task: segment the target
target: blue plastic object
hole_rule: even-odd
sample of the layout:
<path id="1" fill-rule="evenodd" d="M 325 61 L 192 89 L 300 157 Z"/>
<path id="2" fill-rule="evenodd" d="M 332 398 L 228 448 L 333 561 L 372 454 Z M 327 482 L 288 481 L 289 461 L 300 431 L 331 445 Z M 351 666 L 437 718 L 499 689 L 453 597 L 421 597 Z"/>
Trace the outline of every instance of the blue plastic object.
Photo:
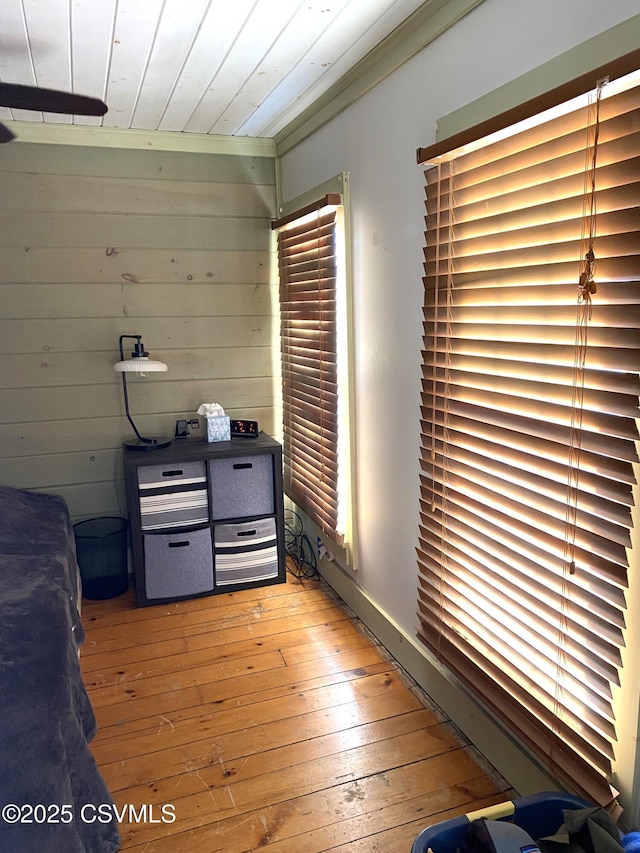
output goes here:
<path id="1" fill-rule="evenodd" d="M 514 800 L 476 812 L 438 823 L 421 831 L 412 845 L 411 853 L 426 853 L 430 850 L 434 853 L 457 853 L 471 820 L 483 817 L 512 821 L 535 840 L 554 834 L 563 822 L 563 810 L 584 808 L 593 805 L 576 796 L 567 793 L 553 792 L 543 792 Z"/>
<path id="2" fill-rule="evenodd" d="M 633 831 L 628 833 L 622 838 L 621 843 L 626 853 L 640 853 L 640 831 Z"/>

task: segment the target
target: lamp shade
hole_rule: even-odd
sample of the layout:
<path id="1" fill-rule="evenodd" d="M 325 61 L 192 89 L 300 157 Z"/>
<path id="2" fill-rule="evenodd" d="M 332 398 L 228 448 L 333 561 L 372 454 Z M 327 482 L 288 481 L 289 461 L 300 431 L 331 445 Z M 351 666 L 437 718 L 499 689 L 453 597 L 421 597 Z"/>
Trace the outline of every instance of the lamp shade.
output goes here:
<path id="1" fill-rule="evenodd" d="M 164 372 L 168 370 L 167 365 L 163 362 L 151 359 L 147 357 L 131 357 L 133 358 L 122 360 L 114 365 L 114 371 L 122 373 L 125 372 L 137 373 L 160 372 Z"/>

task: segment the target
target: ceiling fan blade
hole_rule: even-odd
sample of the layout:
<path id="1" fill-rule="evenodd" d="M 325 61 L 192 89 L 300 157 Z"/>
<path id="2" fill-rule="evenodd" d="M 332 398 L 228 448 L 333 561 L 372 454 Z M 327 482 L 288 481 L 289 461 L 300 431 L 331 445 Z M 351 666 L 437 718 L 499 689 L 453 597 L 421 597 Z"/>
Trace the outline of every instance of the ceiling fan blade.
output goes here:
<path id="1" fill-rule="evenodd" d="M 4 124 L 0 123 L 0 144 L 9 142 L 16 138 L 15 136 Z"/>
<path id="2" fill-rule="evenodd" d="M 0 106 L 16 109 L 22 109 L 74 115 L 102 116 L 107 112 L 108 106 L 100 99 L 55 90 L 8 83 L 0 83 Z"/>

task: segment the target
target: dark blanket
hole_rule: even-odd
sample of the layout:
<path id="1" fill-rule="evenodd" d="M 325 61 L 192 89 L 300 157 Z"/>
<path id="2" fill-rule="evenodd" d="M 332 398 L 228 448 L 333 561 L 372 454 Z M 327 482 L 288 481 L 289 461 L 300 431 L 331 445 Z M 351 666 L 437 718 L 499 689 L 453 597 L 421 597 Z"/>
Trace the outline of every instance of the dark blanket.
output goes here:
<path id="1" fill-rule="evenodd" d="M 96 732 L 96 722 L 81 676 L 77 650 L 85 638 L 78 613 L 78 574 L 73 533 L 65 503 L 61 497 L 0 487 L 0 850 L 27 853 L 111 853 L 121 847 L 116 822 L 103 823 L 105 811 L 97 812 L 97 806 L 113 803 L 87 744 Z"/>

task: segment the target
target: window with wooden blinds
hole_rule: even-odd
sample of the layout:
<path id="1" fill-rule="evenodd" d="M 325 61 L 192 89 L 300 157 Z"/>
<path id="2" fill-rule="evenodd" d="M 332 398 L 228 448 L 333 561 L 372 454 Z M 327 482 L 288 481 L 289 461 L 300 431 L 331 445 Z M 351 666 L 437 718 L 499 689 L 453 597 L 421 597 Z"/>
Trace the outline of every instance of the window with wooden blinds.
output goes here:
<path id="1" fill-rule="evenodd" d="M 337 219 L 341 196 L 331 194 L 273 224 L 278 230 L 278 254 L 280 294 L 284 445 L 284 474 L 285 492 L 317 525 L 335 541 L 340 542 L 341 534 L 338 528 L 338 387 L 336 314 L 337 298 Z"/>
<path id="2" fill-rule="evenodd" d="M 625 596 L 638 445 L 640 338 L 640 94 L 637 76 L 602 85 L 578 108 L 573 104 L 559 117 L 539 116 L 534 124 L 434 158 L 426 173 L 426 225 L 420 529 L 418 551 L 419 638 L 542 761 L 560 783 L 602 804 L 610 803 L 616 732 L 612 693 L 619 682 L 625 623 Z"/>

